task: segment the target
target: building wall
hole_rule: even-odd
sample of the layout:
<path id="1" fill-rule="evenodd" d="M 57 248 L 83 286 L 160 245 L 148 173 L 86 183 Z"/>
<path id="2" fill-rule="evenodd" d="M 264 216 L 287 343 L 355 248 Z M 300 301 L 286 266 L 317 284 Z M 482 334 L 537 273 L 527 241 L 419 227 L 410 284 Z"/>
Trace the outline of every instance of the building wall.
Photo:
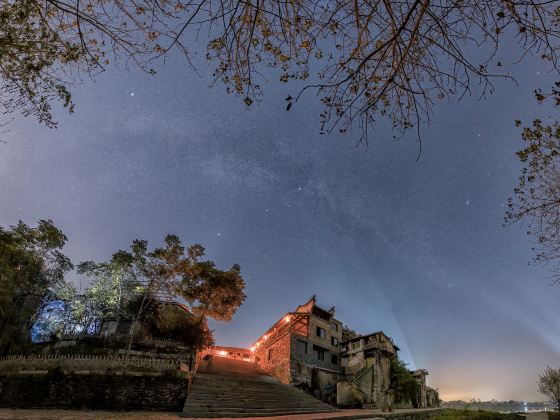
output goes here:
<path id="1" fill-rule="evenodd" d="M 294 359 L 301 363 L 326 369 L 340 372 L 340 343 L 342 335 L 341 326 L 340 322 L 335 320 L 328 321 L 316 316 L 312 315 L 309 318 L 309 323 L 308 334 L 305 340 L 308 344 L 307 354 L 296 351 Z M 318 352 L 320 348 L 324 350 L 324 360 L 320 360 Z M 325 331 L 324 337 L 317 335 L 317 327 Z M 331 340 L 335 338 L 335 343 Z M 335 358 L 333 361 L 333 355 Z"/>
<path id="2" fill-rule="evenodd" d="M 291 383 L 290 364 L 291 336 L 290 334 L 284 334 L 284 335 L 274 340 L 267 341 L 255 349 L 254 354 L 255 362 L 258 367 L 276 378 L 281 382 L 287 384 Z"/>
<path id="3" fill-rule="evenodd" d="M 439 407 L 440 405 L 439 395 L 438 391 L 432 388 L 428 387 L 426 387 L 427 405 L 427 407 Z"/>
<path id="4" fill-rule="evenodd" d="M 365 365 L 365 361 L 363 347 L 363 340 L 360 340 L 356 342 L 355 341 L 356 345 L 352 346 L 352 343 L 348 344 L 346 351 L 341 352 L 341 365 L 342 371 L 346 374 L 352 375 L 362 369 Z"/>
<path id="5" fill-rule="evenodd" d="M 207 352 L 218 357 L 223 357 L 232 359 L 237 360 L 242 360 L 250 362 L 254 360 L 252 352 L 248 349 L 235 347 L 217 346 L 212 346 Z"/>

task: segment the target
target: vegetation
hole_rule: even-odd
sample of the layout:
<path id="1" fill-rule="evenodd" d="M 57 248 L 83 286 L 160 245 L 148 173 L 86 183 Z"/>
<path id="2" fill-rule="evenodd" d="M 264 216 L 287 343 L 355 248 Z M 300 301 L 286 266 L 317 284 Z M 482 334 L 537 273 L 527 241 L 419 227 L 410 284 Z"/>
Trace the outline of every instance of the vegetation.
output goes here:
<path id="1" fill-rule="evenodd" d="M 344 342 L 350 340 L 359 336 L 360 334 L 355 331 L 348 326 L 349 325 L 344 324 L 342 327 L 342 342 Z"/>
<path id="2" fill-rule="evenodd" d="M 478 420 L 520 420 L 525 418 L 524 416 L 511 413 L 501 413 L 481 410 L 453 409 L 445 409 L 432 418 L 435 420 L 471 420 L 469 419 Z"/>
<path id="3" fill-rule="evenodd" d="M 35 228 L 30 227 L 22 222 L 7 229 L 0 227 L 0 355 L 15 351 L 19 351 L 26 347 L 31 341 L 31 333 L 38 311 L 50 301 L 65 293 L 64 275 L 73 268 L 72 263 L 61 251 L 67 239 L 65 235 L 49 220 L 41 220 Z"/>
<path id="4" fill-rule="evenodd" d="M 74 266 L 60 251 L 68 238 L 50 221 L 41 221 L 35 229 L 21 223 L 8 229 L 0 229 L 0 355 L 20 351 L 32 341 L 45 341 L 71 333 L 94 334 L 99 330 L 101 320 L 107 318 L 132 320 L 131 340 L 141 324 L 148 334 L 158 337 L 179 339 L 200 348 L 212 343 L 212 336 L 206 321 L 208 317 L 224 321 L 230 320 L 245 298 L 244 289 L 245 285 L 238 264 L 225 271 L 218 269 L 212 261 L 204 259 L 204 248 L 197 244 L 185 248 L 177 236 L 170 235 L 165 238 L 164 246 L 150 251 L 146 241 L 136 240 L 132 244 L 129 251 L 117 251 L 108 262 L 97 263 L 91 261 L 80 263 L 76 272 L 89 278 L 90 283 L 83 293 L 78 294 L 75 288 L 64 277 Z M 186 305 L 167 304 L 179 298 L 185 299 Z"/>
<path id="5" fill-rule="evenodd" d="M 395 402 L 399 403 L 411 401 L 411 402 L 415 403 L 417 399 L 419 385 L 417 381 L 406 367 L 406 363 L 400 360 L 396 356 L 390 359 L 390 387 L 394 392 L 395 398 Z"/>
<path id="6" fill-rule="evenodd" d="M 213 338 L 205 323 L 200 323 L 191 315 L 175 305 L 160 304 L 146 316 L 144 324 L 150 337 L 179 340 L 189 344 L 198 349 L 213 345 Z"/>
<path id="7" fill-rule="evenodd" d="M 51 102 L 58 100 L 71 111 L 73 106 L 68 86 L 79 74 L 95 75 L 113 62 L 136 65 L 147 72 L 155 73 L 153 66 L 172 51 L 177 51 L 194 67 L 194 56 L 201 48 L 192 39 L 203 40 L 207 58 L 214 66 L 213 82 L 222 82 L 249 107 L 259 97 L 265 70 L 275 72 L 280 82 L 300 81 L 293 96 L 286 97 L 288 110 L 308 89 L 317 92 L 324 108 L 320 115 L 323 129 L 344 131 L 355 125 L 365 137 L 378 118 L 388 118 L 396 130 L 403 132 L 431 116 L 434 101 L 471 94 L 472 82 L 481 84 L 483 95 L 494 91 L 493 80 L 497 77 L 508 78 L 509 71 L 497 58 L 503 35 L 516 40 L 520 59 L 536 51 L 549 67 L 557 68 L 557 43 L 560 32 L 557 2 L 542 2 L 417 0 L 408 2 L 331 1 L 305 0 L 243 2 L 234 0 L 169 1 L 125 0 L 48 1 L 23 0 L 3 3 L 0 9 L 0 79 L 0 105 L 3 113 L 18 111 L 35 116 L 50 127 L 55 125 L 51 112 Z M 474 61 L 468 53 L 470 47 L 487 56 Z"/>
<path id="8" fill-rule="evenodd" d="M 553 282 L 560 282 L 560 157 L 560 124 L 557 120 L 545 125 L 540 119 L 535 119 L 531 126 L 523 127 L 522 138 L 527 146 L 517 154 L 523 165 L 518 185 L 514 190 L 514 196 L 509 199 L 507 212 L 505 218 L 506 225 L 518 222 L 523 222 L 527 229 L 527 234 L 533 236 L 536 242 L 535 251 L 535 262 L 549 265 Z M 552 92 L 546 94 L 540 91 L 536 92 L 537 100 L 542 101 L 549 99 L 560 105 L 560 82 L 557 82 Z M 521 126 L 521 121 L 516 121 L 517 126 Z"/>
<path id="9" fill-rule="evenodd" d="M 550 401 L 556 405 L 556 409 L 560 411 L 560 368 L 556 369 L 549 366 L 543 373 L 539 375 L 537 382 L 539 392 L 547 397 Z"/>

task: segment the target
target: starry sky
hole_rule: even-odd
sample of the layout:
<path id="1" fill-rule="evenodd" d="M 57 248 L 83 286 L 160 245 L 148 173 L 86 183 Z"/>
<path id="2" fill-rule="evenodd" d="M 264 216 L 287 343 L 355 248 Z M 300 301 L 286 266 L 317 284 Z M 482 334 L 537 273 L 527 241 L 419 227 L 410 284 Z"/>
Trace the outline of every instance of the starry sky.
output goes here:
<path id="1" fill-rule="evenodd" d="M 153 77 L 134 70 L 114 69 L 72 87 L 78 110 L 71 116 L 58 112 L 59 128 L 51 131 L 31 119 L 14 118 L 0 145 L 0 225 L 50 218 L 70 237 L 65 251 L 75 263 L 86 259 L 107 260 L 115 250 L 125 248 L 137 237 L 158 245 L 167 233 L 176 233 L 187 243 L 199 242 L 222 268 L 239 262 L 247 284 L 247 300 L 230 323 L 212 323 L 218 345 L 248 346 L 280 317 L 315 294 L 321 307 L 337 306 L 337 318 L 363 333 L 383 330 L 395 339 L 410 366 L 429 369 L 428 385 L 438 388 L 444 400 L 461 398 L 543 400 L 536 390 L 536 375 L 549 364 L 557 366 L 560 354 L 560 287 L 550 286 L 546 267 L 531 266 L 531 243 L 522 226 L 502 227 L 504 207 L 520 172 L 515 153 L 522 145 L 514 120 L 548 116 L 553 112 L 535 103 L 532 90 L 549 87 L 554 75 L 544 73 L 540 61 L 531 58 L 511 68 L 519 83 L 496 81 L 497 92 L 481 102 L 476 92 L 460 101 L 437 104 L 432 122 L 423 128 L 423 153 L 417 162 L 418 147 L 413 135 L 395 142 L 386 124 L 380 121 L 366 148 L 356 145 L 358 135 L 319 135 L 319 100 L 311 94 L 286 113 L 284 98 L 298 89 L 272 81 L 266 85 L 262 103 L 246 110 L 240 99 L 227 95 L 220 85 L 210 90 L 206 76 L 212 69 L 199 60 L 200 77 L 174 56 Z"/>

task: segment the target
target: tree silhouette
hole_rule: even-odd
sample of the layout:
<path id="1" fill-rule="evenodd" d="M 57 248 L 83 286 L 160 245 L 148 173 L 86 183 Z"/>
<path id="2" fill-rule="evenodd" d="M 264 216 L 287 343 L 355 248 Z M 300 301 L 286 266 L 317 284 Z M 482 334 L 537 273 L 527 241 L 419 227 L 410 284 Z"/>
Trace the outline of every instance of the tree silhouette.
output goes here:
<path id="1" fill-rule="evenodd" d="M 365 139 L 378 118 L 388 118 L 396 131 L 401 133 L 430 118 L 434 101 L 471 94 L 472 84 L 482 84 L 481 95 L 492 92 L 494 77 L 510 77 L 497 57 L 502 35 L 507 34 L 517 42 L 519 60 L 528 55 L 541 57 L 552 69 L 558 69 L 558 3 L 551 1 L 477 0 L 453 1 L 447 0 L 371 1 L 267 0 L 148 0 L 22 0 L 4 3 L 0 9 L 0 93 L 3 112 L 21 111 L 26 115 L 34 115 L 49 126 L 55 125 L 51 112 L 51 101 L 59 99 L 65 107 L 73 107 L 67 84 L 84 73 L 94 75 L 113 62 L 127 66 L 133 64 L 153 74 L 156 64 L 174 50 L 183 55 L 193 69 L 195 53 L 206 47 L 207 59 L 214 64 L 214 83 L 221 81 L 249 107 L 260 96 L 262 82 L 275 72 L 280 82 L 301 81 L 287 99 L 288 110 L 306 91 L 313 90 L 320 98 L 323 108 L 320 116 L 324 133 L 356 127 Z"/>

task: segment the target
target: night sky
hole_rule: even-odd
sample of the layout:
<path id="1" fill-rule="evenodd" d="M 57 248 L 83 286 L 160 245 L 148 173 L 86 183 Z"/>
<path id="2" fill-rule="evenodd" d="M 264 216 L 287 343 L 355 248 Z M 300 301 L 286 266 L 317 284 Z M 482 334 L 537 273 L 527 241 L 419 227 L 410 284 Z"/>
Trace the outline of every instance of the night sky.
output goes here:
<path id="1" fill-rule="evenodd" d="M 88 259 L 105 260 L 136 238 L 148 239 L 155 247 L 167 233 L 177 234 L 187 243 L 199 242 L 207 248 L 207 255 L 224 268 L 239 262 L 247 284 L 247 300 L 230 323 L 213 323 L 217 344 L 248 346 L 280 317 L 315 294 L 321 307 L 337 306 L 337 318 L 363 333 L 384 330 L 402 349 L 401 356 L 410 366 L 429 369 L 428 385 L 439 388 L 443 400 L 463 398 L 541 400 L 534 380 L 547 364 L 558 366 L 560 353 L 560 287 L 549 285 L 546 267 L 531 266 L 531 242 L 522 226 L 502 227 L 505 205 L 520 172 L 514 152 L 522 147 L 519 132 L 512 122 L 550 115 L 550 110 L 536 104 L 531 91 L 538 87 L 548 88 L 555 75 L 544 74 L 539 61 L 531 58 L 511 68 L 519 83 L 496 81 L 497 93 L 480 102 L 475 88 L 474 96 L 436 106 L 432 124 L 423 127 L 423 153 L 417 162 L 418 146 L 413 134 L 396 142 L 382 120 L 369 140 L 369 147 L 356 146 L 359 133 L 319 135 L 319 100 L 311 94 L 286 113 L 284 97 L 298 92 L 295 86 L 266 82 L 263 102 L 247 110 L 240 99 L 227 95 L 222 85 L 209 89 L 206 63 L 199 61 L 202 78 L 191 72 L 183 62 L 173 58 L 154 76 L 116 68 L 73 87 L 77 111 L 71 116 L 58 112 L 60 127 L 51 131 L 31 119 L 15 118 L 0 145 L 0 225 L 50 218 L 70 237 L 65 252 L 76 262 Z"/>

